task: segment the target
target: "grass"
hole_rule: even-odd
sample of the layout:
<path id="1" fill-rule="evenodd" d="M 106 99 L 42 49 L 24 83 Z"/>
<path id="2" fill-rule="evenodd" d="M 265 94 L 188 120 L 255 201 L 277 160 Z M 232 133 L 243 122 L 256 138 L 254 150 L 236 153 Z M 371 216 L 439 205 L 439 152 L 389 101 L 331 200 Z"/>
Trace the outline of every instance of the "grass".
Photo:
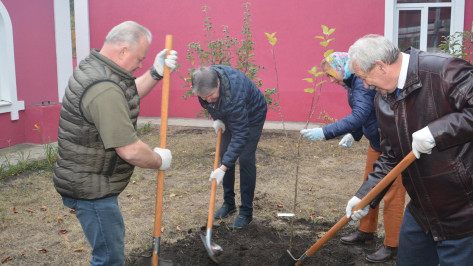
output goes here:
<path id="1" fill-rule="evenodd" d="M 32 162 L 23 164 L 23 168 L 14 174 L 5 174 L 0 180 L 0 250 L 0 260 L 11 256 L 13 265 L 89 265 L 91 250 L 78 221 L 67 207 L 63 206 L 61 198 L 54 188 L 53 181 L 53 172 L 46 162 Z M 165 174 L 163 205 L 163 232 L 161 236 L 162 245 L 173 243 L 187 237 L 189 231 L 195 232 L 205 225 L 207 220 L 210 189 L 208 178 L 213 166 L 216 138 L 213 129 L 181 127 L 173 126 L 168 129 L 167 147 L 173 152 L 173 165 Z M 333 141 L 313 142 L 303 141 L 302 146 L 299 179 L 297 219 L 305 219 L 315 221 L 336 221 L 342 217 L 346 203 L 358 188 L 361 183 L 368 142 L 364 140 L 347 150 L 338 146 L 338 139 Z M 284 134 L 277 130 L 264 130 L 257 152 L 258 173 L 254 204 L 256 221 L 268 221 L 273 227 L 286 230 L 288 224 L 277 218 L 277 212 L 292 212 L 294 190 L 295 154 L 285 147 Z M 155 211 L 157 171 L 148 169 L 136 168 L 129 185 L 118 198 L 126 225 L 125 252 L 126 256 L 143 253 L 151 248 Z M 140 138 L 151 147 L 159 146 L 159 129 L 150 125 L 142 127 Z M 223 192 L 220 186 L 217 190 L 216 203 L 217 208 L 222 204 Z M 299 132 L 290 132 L 290 142 L 296 143 Z M 237 204 L 240 204 L 238 177 L 235 186 Z M 28 154 L 22 154 L 22 162 L 28 161 Z M 231 223 L 234 216 L 224 220 L 225 225 Z M 4 163 L 10 170 L 12 161 Z"/>

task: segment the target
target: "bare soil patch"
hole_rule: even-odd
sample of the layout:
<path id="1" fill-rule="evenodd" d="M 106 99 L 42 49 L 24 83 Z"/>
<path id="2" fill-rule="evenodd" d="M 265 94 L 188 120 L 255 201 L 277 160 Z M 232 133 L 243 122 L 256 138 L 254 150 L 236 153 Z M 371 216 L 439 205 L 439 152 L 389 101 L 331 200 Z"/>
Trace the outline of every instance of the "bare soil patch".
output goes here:
<path id="1" fill-rule="evenodd" d="M 212 240 L 222 246 L 221 265 L 277 265 L 277 261 L 289 248 L 292 231 L 292 254 L 298 258 L 344 215 L 346 203 L 360 186 L 363 173 L 368 142 L 364 139 L 349 149 L 338 147 L 338 140 L 319 142 L 302 141 L 299 165 L 297 210 L 293 228 L 290 219 L 277 217 L 278 212 L 293 212 L 297 158 L 296 144 L 300 134 L 295 131 L 289 132 L 289 140 L 281 130 L 264 130 L 257 152 L 258 173 L 254 204 L 254 217 L 255 223 L 241 230 L 231 231 L 229 227 L 236 215 L 214 222 Z M 41 170 L 2 180 L 0 191 L 0 257 L 6 265 L 89 265 L 91 250 L 73 213 L 63 205 L 52 184 L 52 171 Z M 163 231 L 161 235 L 160 257 L 173 261 L 174 265 L 216 265 L 208 256 L 200 238 L 206 232 L 201 228 L 206 225 L 210 192 L 208 177 L 212 169 L 216 142 L 216 136 L 212 128 L 201 128 L 170 126 L 167 135 L 167 147 L 173 151 L 173 166 L 166 172 L 164 192 Z M 145 265 L 151 255 L 157 171 L 137 168 L 127 189 L 120 195 L 119 199 L 127 230 L 125 242 L 126 265 Z M 340 244 L 339 238 L 356 230 L 356 224 L 344 228 L 312 257 L 305 260 L 303 265 L 371 265 L 364 260 L 365 255 L 375 251 L 382 243 L 384 231 L 381 223 L 374 244 L 362 246 L 347 246 Z M 159 128 L 154 128 L 140 137 L 152 147 L 159 146 Z M 223 203 L 222 187 L 217 190 L 216 209 Z M 237 205 L 239 201 L 239 183 L 236 182 Z M 382 265 L 395 265 L 393 261 Z"/>

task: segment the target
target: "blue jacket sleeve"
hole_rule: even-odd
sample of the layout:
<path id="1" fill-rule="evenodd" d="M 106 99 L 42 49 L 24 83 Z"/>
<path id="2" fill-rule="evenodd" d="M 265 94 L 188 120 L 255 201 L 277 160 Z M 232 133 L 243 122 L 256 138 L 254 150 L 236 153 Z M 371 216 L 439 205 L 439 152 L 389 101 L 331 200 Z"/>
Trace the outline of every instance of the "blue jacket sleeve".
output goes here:
<path id="1" fill-rule="evenodd" d="M 228 116 L 226 125 L 232 133 L 232 137 L 226 152 L 225 153 L 222 158 L 222 164 L 228 167 L 234 167 L 235 163 L 242 151 L 248 139 L 249 135 L 249 129 L 248 114 L 247 109 L 242 101 L 234 107 L 232 111 Z"/>
<path id="2" fill-rule="evenodd" d="M 371 90 L 365 89 L 361 79 L 357 78 L 354 82 L 352 89 L 352 96 L 349 95 L 349 100 L 352 105 L 352 112 L 347 116 L 334 123 L 328 125 L 323 127 L 322 129 L 326 139 L 331 139 L 344 134 L 353 132 L 357 132 L 362 129 L 362 125 L 366 122 L 370 114 L 374 108 L 374 95 Z"/>

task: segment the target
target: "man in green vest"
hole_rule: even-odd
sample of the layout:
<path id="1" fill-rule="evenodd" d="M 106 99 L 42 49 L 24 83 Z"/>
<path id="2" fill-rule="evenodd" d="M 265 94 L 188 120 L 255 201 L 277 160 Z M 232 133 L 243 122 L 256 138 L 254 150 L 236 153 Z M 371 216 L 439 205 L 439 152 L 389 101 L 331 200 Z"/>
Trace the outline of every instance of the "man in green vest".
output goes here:
<path id="1" fill-rule="evenodd" d="M 54 184 L 57 191 L 62 197 L 64 205 L 74 210 L 86 236 L 93 249 L 90 265 L 124 265 L 124 244 L 125 228 L 123 218 L 118 203 L 118 196 L 125 188 L 129 182 L 135 166 L 144 168 L 166 170 L 170 167 L 172 159 L 171 150 L 156 148 L 152 149 L 137 137 L 137 122 L 139 111 L 140 99 L 147 95 L 162 77 L 165 65 L 174 71 L 177 61 L 177 52 L 171 51 L 165 59 L 166 49 L 158 53 L 151 69 L 137 78 L 132 74 L 136 69 L 141 68 L 151 42 L 151 34 L 148 29 L 132 21 L 126 21 L 114 27 L 108 34 L 101 50 L 94 49 L 75 69 L 66 89 L 60 114 L 58 140 L 58 157 L 55 167 Z"/>

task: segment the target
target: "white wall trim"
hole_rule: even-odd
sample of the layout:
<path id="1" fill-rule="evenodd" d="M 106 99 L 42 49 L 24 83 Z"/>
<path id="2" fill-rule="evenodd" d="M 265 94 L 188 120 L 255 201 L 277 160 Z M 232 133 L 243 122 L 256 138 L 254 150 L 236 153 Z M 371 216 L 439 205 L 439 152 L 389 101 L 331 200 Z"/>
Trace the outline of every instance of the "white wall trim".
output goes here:
<path id="1" fill-rule="evenodd" d="M 65 93 L 65 89 L 67 85 L 73 69 L 72 54 L 71 26 L 70 19 L 70 10 L 69 1 L 59 0 L 54 0 L 54 8 L 55 28 L 56 50 L 57 71 L 58 91 L 58 101 L 61 102 L 63 97 Z"/>
<path id="2" fill-rule="evenodd" d="M 77 64 L 84 59 L 90 52 L 90 39 L 89 16 L 89 11 L 88 0 L 74 0 L 75 20 L 76 45 Z"/>
<path id="3" fill-rule="evenodd" d="M 15 68 L 14 47 L 12 25 L 10 17 L 4 5 L 0 1 L 0 59 L 1 57 L 0 63 L 0 113 L 6 113 L 10 112 L 11 116 L 11 120 L 19 120 L 19 111 L 26 109 L 25 108 L 24 101 L 18 101 L 17 96 L 16 73 Z"/>

